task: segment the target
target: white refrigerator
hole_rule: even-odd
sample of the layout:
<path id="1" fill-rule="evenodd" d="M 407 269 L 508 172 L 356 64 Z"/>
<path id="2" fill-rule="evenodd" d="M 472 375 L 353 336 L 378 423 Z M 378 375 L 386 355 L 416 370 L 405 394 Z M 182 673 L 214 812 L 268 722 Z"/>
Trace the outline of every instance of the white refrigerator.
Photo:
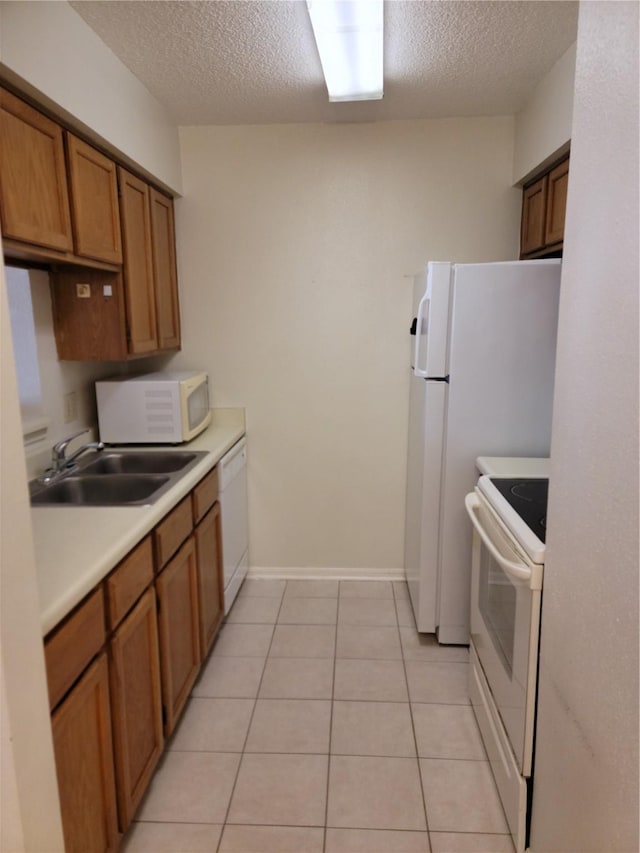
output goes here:
<path id="1" fill-rule="evenodd" d="M 478 456 L 549 457 L 561 261 L 557 259 L 478 264 L 457 264 L 433 262 L 415 279 L 412 332 L 405 540 L 405 571 L 418 631 L 435 634 L 442 644 L 469 644 L 470 573 L 472 536 L 464 505 L 465 495 L 472 490 L 479 476 L 474 463 Z"/>

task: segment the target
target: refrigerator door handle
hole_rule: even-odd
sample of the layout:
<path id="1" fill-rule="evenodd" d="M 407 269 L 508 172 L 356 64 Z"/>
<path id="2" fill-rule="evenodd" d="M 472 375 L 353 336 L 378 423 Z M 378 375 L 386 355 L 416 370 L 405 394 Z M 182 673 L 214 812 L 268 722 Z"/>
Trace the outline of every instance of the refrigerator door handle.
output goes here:
<path id="1" fill-rule="evenodd" d="M 415 346 L 414 351 L 414 372 L 415 376 L 427 379 L 427 374 L 426 370 L 421 368 L 420 363 L 420 342 L 423 336 L 422 332 L 425 321 L 428 315 L 429 299 L 426 291 L 419 303 L 416 321 Z"/>

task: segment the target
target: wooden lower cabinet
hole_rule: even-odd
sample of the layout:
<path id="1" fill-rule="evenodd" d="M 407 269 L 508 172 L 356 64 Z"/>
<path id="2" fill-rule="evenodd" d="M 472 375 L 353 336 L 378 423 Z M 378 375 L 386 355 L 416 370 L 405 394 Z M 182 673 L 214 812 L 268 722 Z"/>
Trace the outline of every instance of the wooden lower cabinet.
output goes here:
<path id="1" fill-rule="evenodd" d="M 220 503 L 215 503 L 213 507 L 205 516 L 195 530 L 197 561 L 198 568 L 200 625 L 200 645 L 203 658 L 207 655 L 213 643 L 224 615 L 224 596 L 222 572 L 221 528 Z"/>
<path id="2" fill-rule="evenodd" d="M 102 652 L 89 668 L 52 716 L 52 728 L 66 853 L 100 853 L 117 850 L 118 832 L 109 695 L 109 674 L 106 654 Z"/>
<path id="3" fill-rule="evenodd" d="M 159 606 L 159 632 L 163 701 L 165 718 L 164 725 L 166 737 L 173 731 L 199 672 L 200 659 L 198 585 L 195 539 L 192 535 L 157 577 L 156 584 Z"/>
<path id="4" fill-rule="evenodd" d="M 150 587 L 115 632 L 110 643 L 111 704 L 116 766 L 119 824 L 122 832 L 126 830 L 147 787 L 162 753 L 164 744 L 163 733 L 159 649 L 158 643 L 155 590 Z"/>

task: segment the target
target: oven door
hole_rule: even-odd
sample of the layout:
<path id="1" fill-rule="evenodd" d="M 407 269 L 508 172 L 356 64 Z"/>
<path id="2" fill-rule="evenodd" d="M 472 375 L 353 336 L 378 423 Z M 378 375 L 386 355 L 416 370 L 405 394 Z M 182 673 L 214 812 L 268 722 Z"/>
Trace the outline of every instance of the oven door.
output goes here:
<path id="1" fill-rule="evenodd" d="M 477 490 L 465 498 L 466 508 L 474 527 L 472 559 L 471 608 L 471 638 L 522 776 L 530 776 L 531 770 L 536 692 L 541 595 L 543 566 L 530 562 L 483 496 Z"/>

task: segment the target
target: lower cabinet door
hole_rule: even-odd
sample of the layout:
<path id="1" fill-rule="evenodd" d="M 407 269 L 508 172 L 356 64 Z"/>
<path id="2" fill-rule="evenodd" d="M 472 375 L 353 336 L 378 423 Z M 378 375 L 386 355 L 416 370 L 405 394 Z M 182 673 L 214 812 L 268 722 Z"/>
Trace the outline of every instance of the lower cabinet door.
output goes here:
<path id="1" fill-rule="evenodd" d="M 212 508 L 205 516 L 195 530 L 199 586 L 200 636 L 200 643 L 203 659 L 211 648 L 224 614 L 221 539 L 221 524 L 220 505 L 216 502 Z"/>
<path id="2" fill-rule="evenodd" d="M 156 583 L 159 605 L 159 629 L 163 703 L 165 715 L 165 736 L 169 735 L 175 726 L 198 674 L 200 662 L 198 590 L 198 580 L 195 543 L 192 535 L 157 577 Z"/>
<path id="3" fill-rule="evenodd" d="M 118 833 L 109 696 L 109 676 L 107 658 L 104 651 L 89 667 L 78 683 L 52 715 L 52 729 L 66 853 L 100 853 L 117 850 L 119 837 Z"/>
<path id="4" fill-rule="evenodd" d="M 126 830 L 149 783 L 163 749 L 162 704 L 155 590 L 150 587 L 111 638 L 110 651 L 111 700 L 117 782 L 119 823 L 122 833 Z"/>

